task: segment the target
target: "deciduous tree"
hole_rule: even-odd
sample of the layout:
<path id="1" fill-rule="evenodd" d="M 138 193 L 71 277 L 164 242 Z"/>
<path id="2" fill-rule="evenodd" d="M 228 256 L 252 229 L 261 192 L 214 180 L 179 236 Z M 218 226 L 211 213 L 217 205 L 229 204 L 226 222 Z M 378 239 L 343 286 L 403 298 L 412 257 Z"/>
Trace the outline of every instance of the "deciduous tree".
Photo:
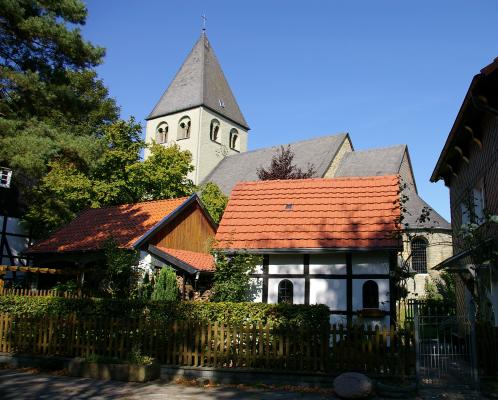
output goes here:
<path id="1" fill-rule="evenodd" d="M 280 148 L 272 158 L 271 163 L 268 169 L 262 167 L 257 169 L 257 175 L 260 180 L 275 180 L 298 179 L 305 179 L 313 177 L 316 173 L 314 166 L 309 163 L 305 171 L 293 164 L 294 156 L 295 156 L 289 145 L 287 147 L 281 146 Z"/>

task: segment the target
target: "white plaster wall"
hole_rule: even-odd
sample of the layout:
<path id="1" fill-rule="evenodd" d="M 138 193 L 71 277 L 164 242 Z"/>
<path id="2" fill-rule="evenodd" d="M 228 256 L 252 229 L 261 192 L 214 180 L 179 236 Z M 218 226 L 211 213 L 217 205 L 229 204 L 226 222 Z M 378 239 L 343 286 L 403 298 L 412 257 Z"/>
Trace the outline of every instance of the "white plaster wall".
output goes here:
<path id="1" fill-rule="evenodd" d="M 353 253 L 352 262 L 352 268 L 353 274 L 389 274 L 389 259 L 388 254 L 381 252 L 369 252 L 367 253 Z"/>
<path id="2" fill-rule="evenodd" d="M 269 255 L 269 274 L 304 274 L 304 256 L 300 254 L 279 254 L 275 255 Z"/>
<path id="3" fill-rule="evenodd" d="M 389 279 L 371 279 L 377 283 L 379 291 L 379 310 L 390 311 L 389 290 Z M 363 284 L 370 279 L 354 279 L 352 283 L 353 289 L 353 311 L 363 310 Z"/>
<path id="4" fill-rule="evenodd" d="M 24 228 L 19 219 L 0 215 L 0 230 L 3 228 L 4 218 L 7 218 L 6 228 L 7 240 L 13 256 L 21 256 L 21 253 L 26 250 L 31 243 L 28 237 L 12 236 L 8 234 L 23 235 L 28 236 L 28 232 Z M 5 248 L 3 251 L 4 258 L 0 253 L 0 265 L 11 265 L 11 261 L 9 257 L 7 257 L 7 251 Z M 14 265 L 23 265 L 18 259 L 14 259 Z"/>
<path id="5" fill-rule="evenodd" d="M 180 148 L 182 150 L 188 150 L 192 155 L 192 164 L 197 167 L 198 161 L 198 153 L 200 125 L 201 108 L 197 108 L 149 120 L 146 122 L 146 143 L 151 143 L 155 138 L 156 129 L 159 124 L 163 122 L 167 123 L 169 127 L 167 142 L 162 145 L 169 146 L 176 143 Z M 188 116 L 191 120 L 190 138 L 184 139 L 177 140 L 178 132 L 178 126 L 180 119 L 185 116 Z M 196 177 L 197 171 L 195 170 L 187 176 L 195 182 L 197 185 Z M 147 149 L 144 152 L 144 159 L 147 159 L 151 152 Z"/>
<path id="6" fill-rule="evenodd" d="M 329 321 L 331 325 L 337 324 L 335 325 L 341 325 L 345 326 L 347 323 L 347 317 L 346 315 L 332 314 L 331 313 Z"/>
<path id="7" fill-rule="evenodd" d="M 389 316 L 385 316 L 381 318 L 364 318 L 356 316 L 354 316 L 353 319 L 353 323 L 367 327 L 370 326 L 373 330 L 377 327 L 381 328 L 390 329 L 390 318 Z"/>
<path id="8" fill-rule="evenodd" d="M 261 303 L 262 301 L 262 291 L 263 279 L 261 278 L 251 278 L 251 286 L 255 289 L 253 293 L 254 296 L 252 301 Z"/>
<path id="9" fill-rule="evenodd" d="M 314 274 L 346 274 L 346 254 L 311 254 L 310 257 L 309 271 L 311 275 Z"/>
<path id="10" fill-rule="evenodd" d="M 346 311 L 347 307 L 347 283 L 346 279 L 310 279 L 310 304 L 326 304 L 331 310 Z"/>
<path id="11" fill-rule="evenodd" d="M 290 277 L 286 278 L 269 278 L 268 283 L 268 303 L 273 304 L 278 304 L 278 286 L 280 282 L 284 279 L 290 280 L 293 284 L 293 304 L 304 304 L 305 300 L 305 292 L 304 285 L 305 287 L 305 282 L 304 278 L 295 278 Z"/>
<path id="12" fill-rule="evenodd" d="M 224 157 L 241 152 L 247 151 L 248 133 L 246 130 L 234 124 L 227 119 L 203 107 L 200 107 L 178 113 L 173 114 L 147 121 L 146 126 L 146 142 L 151 143 L 155 136 L 157 126 L 162 122 L 166 122 L 169 126 L 168 141 L 163 145 L 168 146 L 175 143 L 179 145 L 181 149 L 190 151 L 192 155 L 192 163 L 196 169 L 188 176 L 196 184 L 200 183 L 216 166 Z M 178 123 L 185 116 L 191 117 L 191 125 L 190 138 L 178 140 Z M 210 139 L 210 124 L 212 119 L 216 119 L 220 122 L 219 141 L 215 142 Z M 232 150 L 229 146 L 229 133 L 232 128 L 237 129 L 239 136 L 239 151 Z M 145 149 L 144 156 L 145 160 L 150 155 L 149 151 Z"/>
<path id="13" fill-rule="evenodd" d="M 213 170 L 224 157 L 247 151 L 248 132 L 222 116 L 207 109 L 201 106 L 201 132 L 200 136 L 197 173 L 196 180 L 200 182 Z M 218 135 L 219 139 L 217 142 L 210 140 L 210 124 L 213 119 L 217 119 L 220 123 L 220 127 Z M 238 151 L 230 149 L 229 143 L 230 131 L 235 128 L 238 132 L 239 139 Z"/>

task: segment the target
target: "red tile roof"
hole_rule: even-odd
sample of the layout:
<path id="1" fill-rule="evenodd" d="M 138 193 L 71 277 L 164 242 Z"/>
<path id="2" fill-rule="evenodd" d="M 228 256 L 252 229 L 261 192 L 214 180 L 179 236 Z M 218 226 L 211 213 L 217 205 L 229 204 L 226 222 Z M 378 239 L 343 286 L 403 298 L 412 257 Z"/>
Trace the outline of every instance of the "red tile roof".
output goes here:
<path id="1" fill-rule="evenodd" d="M 216 235 L 217 247 L 225 249 L 281 249 L 354 248 L 387 248 L 398 247 L 398 241 L 391 235 L 396 226 L 395 221 L 400 217 L 399 196 L 399 176 L 376 176 L 374 177 L 356 177 L 325 179 L 287 180 L 244 182 L 237 184 L 233 191 Z"/>
<path id="2" fill-rule="evenodd" d="M 166 248 L 159 246 L 155 246 L 160 250 L 200 271 L 214 271 L 215 269 L 214 259 L 212 255 L 208 253 L 202 253 L 178 249 Z"/>
<path id="3" fill-rule="evenodd" d="M 180 206 L 187 201 L 188 197 L 175 199 L 152 201 L 86 210 L 79 214 L 73 221 L 56 232 L 47 239 L 36 244 L 26 252 L 31 253 L 69 252 L 101 249 L 109 236 L 115 239 L 121 248 L 129 248 L 148 231 Z"/>

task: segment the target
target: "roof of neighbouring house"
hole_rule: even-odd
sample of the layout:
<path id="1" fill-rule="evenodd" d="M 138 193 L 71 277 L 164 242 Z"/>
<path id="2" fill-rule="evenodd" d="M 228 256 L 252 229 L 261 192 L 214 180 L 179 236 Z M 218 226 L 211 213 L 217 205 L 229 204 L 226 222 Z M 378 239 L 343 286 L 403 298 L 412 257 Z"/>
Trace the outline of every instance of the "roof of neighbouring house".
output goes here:
<path id="1" fill-rule="evenodd" d="M 205 33 L 203 32 L 171 83 L 146 119 L 151 119 L 196 107 L 203 105 L 243 127 L 249 129 L 248 125 L 230 88 L 215 54 Z"/>
<path id="2" fill-rule="evenodd" d="M 287 180 L 246 182 L 237 184 L 233 191 L 216 235 L 217 247 L 228 251 L 244 249 L 250 250 L 335 249 L 399 248 L 399 240 L 391 234 L 397 230 L 396 222 L 400 217 L 399 194 L 399 176 L 356 177 L 324 179 Z"/>
<path id="3" fill-rule="evenodd" d="M 194 194 L 193 196 L 174 199 L 151 201 L 92 209 L 88 209 L 79 214 L 74 220 L 54 233 L 49 238 L 38 243 L 27 250 L 28 253 L 42 253 L 88 251 L 102 249 L 106 241 L 112 237 L 121 248 L 132 248 L 137 242 L 156 228 L 161 225 L 198 197 Z"/>
<path id="4" fill-rule="evenodd" d="M 198 271 L 209 272 L 214 272 L 215 268 L 214 258 L 211 254 L 171 248 L 167 248 L 160 246 L 154 246 L 150 245 L 149 248 L 155 256 L 158 256 L 168 262 L 176 266 L 184 269 L 188 269 L 188 272 Z"/>
<path id="5" fill-rule="evenodd" d="M 271 147 L 259 149 L 225 157 L 204 180 L 203 183 L 210 182 L 216 183 L 225 194 L 229 195 L 233 188 L 238 182 L 247 181 L 254 181 L 258 179 L 257 170 L 262 167 L 267 168 L 270 164 L 273 157 L 281 147 L 280 145 Z M 345 133 L 319 137 L 308 140 L 296 142 L 289 144 L 290 148 L 294 154 L 293 164 L 305 171 L 309 165 L 313 165 L 316 171 L 315 176 L 320 178 L 326 173 L 335 157 L 344 140 L 349 140 L 349 136 Z"/>

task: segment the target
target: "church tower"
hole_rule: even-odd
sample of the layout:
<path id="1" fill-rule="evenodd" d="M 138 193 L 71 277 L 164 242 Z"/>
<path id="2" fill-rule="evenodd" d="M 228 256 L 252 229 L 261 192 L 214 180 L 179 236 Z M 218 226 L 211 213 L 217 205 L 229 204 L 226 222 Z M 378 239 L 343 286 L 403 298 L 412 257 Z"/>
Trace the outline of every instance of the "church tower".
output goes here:
<path id="1" fill-rule="evenodd" d="M 192 155 L 192 161 L 195 169 L 189 177 L 198 185 L 211 172 L 224 157 L 246 151 L 249 128 L 224 75 L 220 65 L 206 35 L 204 29 L 201 35 L 169 86 L 146 119 L 146 140 L 149 144 L 153 140 L 166 146 L 175 143 L 183 150 L 189 150 Z M 147 151 L 145 157 L 149 156 Z"/>

